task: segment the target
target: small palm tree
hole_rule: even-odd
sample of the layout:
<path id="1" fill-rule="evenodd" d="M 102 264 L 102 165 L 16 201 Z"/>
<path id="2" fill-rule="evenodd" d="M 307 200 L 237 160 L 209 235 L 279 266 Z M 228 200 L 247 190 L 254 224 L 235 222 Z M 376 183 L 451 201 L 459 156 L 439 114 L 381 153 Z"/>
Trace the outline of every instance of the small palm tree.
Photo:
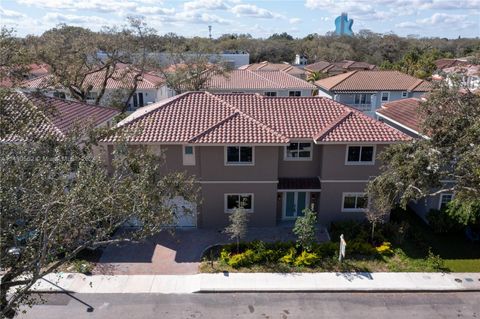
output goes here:
<path id="1" fill-rule="evenodd" d="M 311 83 L 313 83 L 323 78 L 323 74 L 319 71 L 315 71 L 317 72 L 310 72 L 307 77 L 307 81 Z"/>

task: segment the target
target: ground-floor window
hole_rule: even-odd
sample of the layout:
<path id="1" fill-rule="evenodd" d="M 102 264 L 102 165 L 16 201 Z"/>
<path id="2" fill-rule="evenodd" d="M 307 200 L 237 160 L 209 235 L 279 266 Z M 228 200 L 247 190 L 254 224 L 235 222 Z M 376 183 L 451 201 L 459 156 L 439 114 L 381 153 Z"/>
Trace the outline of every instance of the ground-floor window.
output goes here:
<path id="1" fill-rule="evenodd" d="M 226 212 L 230 212 L 237 208 L 242 207 L 247 211 L 249 212 L 253 212 L 254 202 L 253 194 L 249 193 L 242 193 L 240 194 L 225 194 L 225 210 Z"/>
<path id="2" fill-rule="evenodd" d="M 364 193 L 343 193 L 342 206 L 342 212 L 364 212 L 366 209 L 368 205 L 368 196 Z"/>
<path id="3" fill-rule="evenodd" d="M 441 194 L 440 197 L 439 206 L 439 210 L 443 210 L 447 208 L 448 203 L 452 201 L 453 199 L 453 194 Z"/>

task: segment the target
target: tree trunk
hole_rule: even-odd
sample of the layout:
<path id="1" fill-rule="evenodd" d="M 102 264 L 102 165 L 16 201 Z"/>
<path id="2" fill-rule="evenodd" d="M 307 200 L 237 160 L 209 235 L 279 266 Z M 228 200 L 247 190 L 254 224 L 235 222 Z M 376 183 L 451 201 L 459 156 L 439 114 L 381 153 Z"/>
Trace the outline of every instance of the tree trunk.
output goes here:
<path id="1" fill-rule="evenodd" d="M 375 228 L 375 222 L 372 222 L 372 226 L 371 237 L 371 241 L 373 245 L 374 236 Z"/>

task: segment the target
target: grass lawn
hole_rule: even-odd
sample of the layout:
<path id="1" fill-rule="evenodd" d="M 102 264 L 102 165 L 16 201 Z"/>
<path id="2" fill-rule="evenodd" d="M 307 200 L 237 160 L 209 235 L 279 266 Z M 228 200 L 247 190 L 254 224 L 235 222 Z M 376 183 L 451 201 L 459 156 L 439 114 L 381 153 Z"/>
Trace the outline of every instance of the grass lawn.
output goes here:
<path id="1" fill-rule="evenodd" d="M 234 268 L 219 260 L 221 247 L 214 247 L 204 255 L 206 257 L 199 267 L 201 272 L 272 272 L 349 272 L 353 271 L 384 272 L 432 272 L 436 271 L 457 272 L 480 272 L 480 243 L 472 243 L 467 241 L 463 233 L 447 234 L 436 234 L 414 213 L 410 211 L 396 211 L 392 216 L 392 221 L 398 225 L 403 222 L 408 224 L 408 234 L 400 244 L 392 244 L 393 253 L 389 255 L 357 255 L 353 253 L 347 254 L 347 259 L 340 264 L 336 257 L 331 254 L 327 256 L 321 256 L 321 260 L 313 266 L 307 267 L 300 267 L 275 261 L 255 263 L 246 267 Z M 349 240 L 346 234 L 347 248 Z"/>

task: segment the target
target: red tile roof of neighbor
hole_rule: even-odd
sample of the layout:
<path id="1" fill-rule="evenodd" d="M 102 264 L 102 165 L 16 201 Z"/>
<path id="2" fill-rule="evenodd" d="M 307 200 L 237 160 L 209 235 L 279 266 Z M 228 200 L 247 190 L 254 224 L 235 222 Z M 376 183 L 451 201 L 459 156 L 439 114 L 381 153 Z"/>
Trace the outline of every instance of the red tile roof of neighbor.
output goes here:
<path id="1" fill-rule="evenodd" d="M 111 119 L 120 112 L 113 108 L 96 106 L 85 103 L 73 101 L 69 101 L 57 98 L 43 96 L 32 94 L 26 94 L 18 92 L 8 93 L 5 99 L 7 102 L 7 109 L 9 107 L 11 116 L 30 116 L 39 116 L 40 121 L 33 121 L 32 127 L 28 127 L 28 133 L 38 138 L 53 134 L 59 137 L 63 136 L 76 125 L 90 125 L 97 126 Z M 3 141 L 11 142 L 22 141 L 18 136 L 11 135 Z"/>
<path id="2" fill-rule="evenodd" d="M 403 73 L 398 71 L 352 71 L 316 81 L 315 84 L 324 89 L 330 91 L 402 91 L 425 92 L 431 90 L 431 84 L 428 82 Z"/>
<path id="3" fill-rule="evenodd" d="M 239 67 L 238 69 L 242 70 L 261 71 L 282 71 L 291 75 L 297 76 L 302 75 L 306 72 L 302 69 L 291 65 L 287 63 L 273 63 L 266 61 L 263 62 L 250 64 Z"/>
<path id="4" fill-rule="evenodd" d="M 375 65 L 364 62 L 360 62 L 348 60 L 342 60 L 344 61 L 337 62 L 319 61 L 305 66 L 305 70 L 312 72 L 335 73 L 342 73 L 346 71 L 357 70 L 372 70 L 377 69 Z"/>
<path id="5" fill-rule="evenodd" d="M 188 92 L 163 101 L 141 108 L 119 123 L 118 127 L 134 133 L 128 138 L 131 143 L 167 143 L 216 144 L 287 144 L 292 139 L 300 139 L 313 140 L 318 143 L 376 142 L 385 143 L 409 140 L 408 136 L 351 108 L 327 98 L 319 97 L 267 97 L 257 94 L 213 94 L 206 92 Z M 105 142 L 113 142 L 117 137 L 111 136 Z"/>
<path id="6" fill-rule="evenodd" d="M 419 112 L 419 106 L 422 99 L 414 98 L 408 98 L 390 102 L 383 105 L 381 109 L 377 110 L 376 113 L 381 117 L 394 121 L 416 133 L 420 132 L 421 119 Z"/>
<path id="7" fill-rule="evenodd" d="M 114 89 L 129 88 L 134 78 L 135 72 L 127 67 L 123 66 L 119 66 L 115 71 L 112 78 L 108 78 L 106 88 L 109 89 Z M 53 75 L 49 74 L 45 74 L 36 78 L 22 82 L 21 87 L 32 89 L 45 89 L 51 87 L 53 82 Z M 159 87 L 165 82 L 163 78 L 152 73 L 144 73 L 142 79 L 137 86 L 138 89 L 154 89 Z M 106 71 L 103 70 L 98 72 L 87 75 L 84 84 L 85 87 L 91 85 L 96 89 L 101 88 Z"/>
<path id="8" fill-rule="evenodd" d="M 286 73 L 282 71 L 263 71 L 241 70 L 233 70 L 226 75 L 214 75 L 207 83 L 207 88 L 219 90 L 257 90 L 261 89 L 268 90 L 297 89 L 313 90 L 317 87 L 308 82 Z"/>
<path id="9" fill-rule="evenodd" d="M 461 59 L 454 59 L 442 58 L 444 59 L 439 59 L 435 61 L 434 62 L 437 68 L 437 69 L 442 70 L 446 68 L 457 66 L 463 66 L 469 64 L 468 61 Z"/>

